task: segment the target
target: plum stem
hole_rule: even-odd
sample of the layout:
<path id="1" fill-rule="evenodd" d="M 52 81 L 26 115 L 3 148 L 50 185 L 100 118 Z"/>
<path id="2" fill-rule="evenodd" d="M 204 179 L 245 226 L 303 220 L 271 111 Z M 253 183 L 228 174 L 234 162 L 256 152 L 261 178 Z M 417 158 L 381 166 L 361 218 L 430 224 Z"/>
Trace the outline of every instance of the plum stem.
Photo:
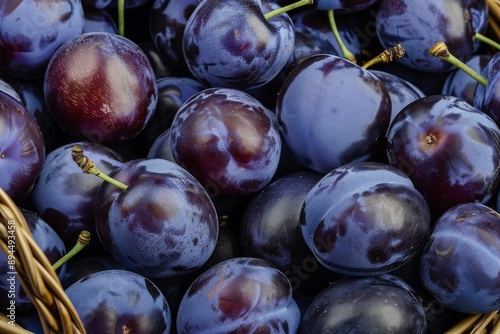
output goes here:
<path id="1" fill-rule="evenodd" d="M 455 66 L 473 78 L 477 81 L 484 86 L 487 86 L 488 80 L 484 77 L 475 71 L 466 64 L 460 60 L 450 53 L 448 48 L 446 44 L 442 41 L 440 41 L 430 48 L 428 50 L 429 53 L 434 56 L 442 59 L 446 61 Z"/>
<path id="2" fill-rule="evenodd" d="M 125 13 L 124 7 L 125 9 L 125 0 L 118 0 L 118 16 L 119 34 L 120 36 L 124 36 L 125 30 L 124 18 L 125 14 L 124 11 Z"/>
<path id="3" fill-rule="evenodd" d="M 336 23 L 334 14 L 334 10 L 328 10 L 327 13 L 330 25 L 333 33 L 337 42 L 338 43 L 342 53 L 343 57 L 355 64 L 357 63 L 356 59 L 354 55 L 345 45 L 341 37 Z"/>
<path id="4" fill-rule="evenodd" d="M 73 145 L 71 153 L 73 159 L 77 165 L 81 168 L 84 173 L 95 175 L 99 177 L 105 181 L 110 183 L 114 185 L 123 190 L 127 190 L 128 186 L 118 181 L 103 173 L 97 168 L 95 167 L 94 162 L 84 155 L 83 148 L 79 145 Z"/>
<path id="5" fill-rule="evenodd" d="M 268 20 L 275 16 L 276 16 L 294 9 L 307 5 L 312 5 L 314 2 L 314 0 L 300 0 L 298 1 L 290 4 L 271 11 L 264 14 L 264 17 Z"/>
<path id="6" fill-rule="evenodd" d="M 83 230 L 79 235 L 76 243 L 74 247 L 56 262 L 52 265 L 52 269 L 56 270 L 73 257 L 77 254 L 85 247 L 89 244 L 91 238 L 91 234 L 89 231 Z"/>
<path id="7" fill-rule="evenodd" d="M 405 50 L 401 44 L 386 49 L 381 53 L 375 57 L 365 63 L 362 67 L 366 69 L 378 63 L 388 63 L 401 58 L 405 55 Z"/>
<path id="8" fill-rule="evenodd" d="M 479 33 L 475 33 L 474 36 L 476 39 L 498 50 L 500 50 L 500 44 L 496 42 L 490 38 L 486 36 Z"/>

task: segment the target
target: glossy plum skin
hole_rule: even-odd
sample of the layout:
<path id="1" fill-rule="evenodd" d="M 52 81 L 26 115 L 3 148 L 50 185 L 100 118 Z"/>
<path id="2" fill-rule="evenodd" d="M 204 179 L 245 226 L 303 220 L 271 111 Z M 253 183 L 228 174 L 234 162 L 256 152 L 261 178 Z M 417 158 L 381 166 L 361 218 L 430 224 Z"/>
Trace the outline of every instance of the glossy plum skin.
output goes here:
<path id="1" fill-rule="evenodd" d="M 375 75 L 343 58 L 332 55 L 315 55 L 304 60 L 294 68 L 282 85 L 277 102 L 276 111 L 280 132 L 285 143 L 299 163 L 310 169 L 325 174 L 344 164 L 355 161 L 368 160 L 379 146 L 386 133 L 390 121 L 391 105 L 390 95 L 382 83 Z"/>
<path id="2" fill-rule="evenodd" d="M 254 98 L 242 91 L 226 88 L 210 88 L 196 94 L 179 108 L 171 127 L 171 149 L 174 160 L 196 177 L 209 193 L 213 197 L 220 195 L 248 195 L 261 189 L 270 182 L 276 171 L 279 163 L 281 151 L 281 138 L 268 110 Z"/>
<path id="3" fill-rule="evenodd" d="M 33 239 L 48 259 L 50 263 L 54 263 L 66 254 L 66 248 L 62 240 L 52 228 L 42 219 L 32 212 L 21 208 L 21 212 L 33 237 Z M 22 288 L 19 277 L 15 277 L 15 290 L 10 287 L 11 281 L 6 280 L 16 275 L 10 273 L 14 271 L 9 268 L 8 257 L 4 252 L 0 252 L 0 293 L 6 297 L 0 298 L 0 308 L 4 313 L 10 303 L 9 290 L 15 292 L 15 310 L 21 312 L 36 309 Z M 66 264 L 63 264 L 57 272 L 60 279 L 65 276 L 66 268 Z M 5 227 L 12 226 L 6 224 Z M 16 251 L 13 256 L 16 256 Z"/>
<path id="4" fill-rule="evenodd" d="M 497 275 L 500 270 L 500 260 L 498 256 L 500 249 L 500 214 L 491 208 L 479 203 L 463 203 L 455 206 L 446 211 L 436 222 L 430 237 L 423 250 L 420 260 L 420 279 L 429 292 L 449 308 L 465 313 L 487 313 L 500 309 L 500 282 Z"/>
<path id="5" fill-rule="evenodd" d="M 320 333 L 363 333 L 382 334 L 399 333 L 426 334 L 427 324 L 425 312 L 414 290 L 402 280 L 392 275 L 384 275 L 369 277 L 348 277 L 333 283 L 315 297 L 303 316 L 299 334 Z"/>
<path id="6" fill-rule="evenodd" d="M 431 220 L 429 208 L 421 194 L 416 190 L 408 177 L 396 168 L 386 164 L 371 162 L 360 162 L 343 165 L 325 176 L 310 190 L 304 201 L 301 214 L 301 225 L 303 237 L 317 259 L 330 270 L 344 274 L 364 276 L 385 274 L 402 266 L 418 253 L 429 235 Z"/>
<path id="7" fill-rule="evenodd" d="M 84 26 L 84 13 L 80 0 L 54 0 L 48 1 L 26 0 L 7 0 L 0 3 L 0 71 L 16 77 L 25 78 L 33 78 L 42 76 L 50 59 L 58 47 L 65 42 L 80 35 Z"/>
<path id="8" fill-rule="evenodd" d="M 390 47 L 401 43 L 406 51 L 406 55 L 398 61 L 410 67 L 425 72 L 445 72 L 454 68 L 451 64 L 429 54 L 427 50 L 439 41 L 443 41 L 448 45 L 450 53 L 463 61 L 467 61 L 476 50 L 477 44 L 474 40 L 473 36 L 475 32 L 486 33 L 487 11 L 485 1 L 458 0 L 449 1 L 445 0 L 424 0 L 420 1 L 404 0 L 380 0 L 376 17 L 376 27 L 380 42 L 384 48 Z"/>
<path id="9" fill-rule="evenodd" d="M 93 273 L 75 282 L 64 291 L 74 306 L 80 317 L 87 333 L 129 333 L 145 334 L 154 333 L 169 334 L 171 330 L 171 312 L 167 301 L 159 289 L 148 279 L 142 275 L 125 270 L 117 269 L 110 269 Z"/>
<path id="10" fill-rule="evenodd" d="M 106 250 L 126 269 L 140 273 L 150 278 L 162 278 L 186 275 L 202 266 L 209 258 L 215 247 L 219 229 L 217 216 L 213 203 L 199 182 L 185 170 L 176 164 L 163 159 L 139 159 L 126 162 L 122 166 L 110 173 L 110 176 L 127 185 L 127 189 L 123 191 L 117 187 L 108 183 L 103 183 L 97 192 L 95 209 L 97 233 Z"/>
<path id="11" fill-rule="evenodd" d="M 275 2 L 256 0 L 244 0 L 242 1 L 204 1 L 198 5 L 187 21 L 184 31 L 183 40 L 183 52 L 188 68 L 196 79 L 210 87 L 224 87 L 245 90 L 261 86 L 273 79 L 282 69 L 292 53 L 294 42 L 293 24 L 289 16 L 285 13 L 266 20 L 263 14 L 279 7 Z"/>
<path id="12" fill-rule="evenodd" d="M 97 32 L 84 34 L 77 38 L 67 42 L 56 51 L 48 66 L 44 81 L 44 93 L 47 104 L 57 123 L 71 136 L 76 140 L 85 140 L 105 144 L 109 144 L 126 141 L 134 137 L 143 129 L 155 110 L 158 94 L 155 75 L 147 57 L 137 45 L 125 38 L 115 34 Z"/>
<path id="13" fill-rule="evenodd" d="M 239 239 L 244 256 L 261 258 L 272 263 L 287 276 L 292 286 L 293 291 L 318 292 L 331 282 L 338 278 L 335 274 L 328 270 L 320 264 L 304 241 L 300 224 L 300 216 L 302 203 L 310 190 L 322 177 L 322 175 L 311 171 L 306 171 L 288 174 L 275 180 L 254 196 L 249 202 L 244 209 L 239 227 Z"/>
<path id="14" fill-rule="evenodd" d="M 83 173 L 81 169 L 73 160 L 71 154 L 72 145 L 78 144 L 82 147 L 87 157 L 91 159 L 102 172 L 107 174 L 122 165 L 124 159 L 113 150 L 104 145 L 81 141 L 62 145 L 47 155 L 39 177 L 30 195 L 30 200 L 34 210 L 41 217 L 59 234 L 68 247 L 73 247 L 81 230 L 88 230 L 92 235 L 96 235 L 94 212 L 94 200 L 100 185 L 104 182 L 100 178 Z M 98 238 L 92 238 L 88 247 L 100 247 Z"/>
<path id="15" fill-rule="evenodd" d="M 185 294 L 180 304 L 177 317 L 177 330 L 179 334 L 198 333 L 224 334 L 233 333 L 296 333 L 300 322 L 300 311 L 292 295 L 292 289 L 286 276 L 265 260 L 246 257 L 228 259 L 212 267 L 199 276 L 192 284 Z"/>
<path id="16" fill-rule="evenodd" d="M 500 157 L 500 130 L 493 120 L 484 113 L 457 97 L 437 95 L 432 95 L 415 101 L 406 107 L 395 117 L 387 136 L 387 149 L 389 162 L 406 173 L 425 198 L 433 212 L 439 214 L 457 204 L 467 202 L 478 202 L 485 203 L 497 192 L 499 175 L 498 168 Z"/>
<path id="17" fill-rule="evenodd" d="M 26 109 L 22 103 L 6 93 L 0 92 L 0 186 L 10 197 L 14 199 L 28 190 L 35 182 L 41 171 L 45 158 L 45 146 L 43 136 L 39 127 L 34 118 Z"/>

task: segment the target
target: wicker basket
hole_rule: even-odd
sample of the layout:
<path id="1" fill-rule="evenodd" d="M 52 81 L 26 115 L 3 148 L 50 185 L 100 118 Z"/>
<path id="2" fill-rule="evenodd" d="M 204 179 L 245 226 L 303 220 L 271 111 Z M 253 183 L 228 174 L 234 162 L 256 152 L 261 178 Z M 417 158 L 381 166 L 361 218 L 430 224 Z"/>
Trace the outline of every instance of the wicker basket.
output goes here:
<path id="1" fill-rule="evenodd" d="M 45 255 L 34 241 L 26 221 L 17 206 L 1 187 L 0 189 L 0 247 L 5 254 L 13 255 L 14 267 L 9 269 L 14 272 L 22 287 L 36 308 L 45 334 L 60 333 L 68 334 L 75 333 L 86 333 L 79 316 L 68 297 L 67 297 L 55 271 Z M 14 322 L 9 323 L 10 318 L 1 313 L 0 320 L 0 333 L 30 333 Z"/>
<path id="2" fill-rule="evenodd" d="M 24 290 L 36 308 L 45 334 L 65 333 L 64 334 L 80 333 L 84 334 L 85 330 L 77 312 L 66 295 L 57 275 L 45 255 L 34 241 L 25 219 L 17 206 L 1 187 L 0 189 L 0 247 L 5 254 L 9 254 L 9 238 L 11 242 L 11 246 L 15 245 L 14 260 L 14 270 Z M 448 330 L 445 334 L 500 334 L 500 310 L 486 315 L 472 315 L 467 317 Z M 489 8 L 490 24 L 488 35 L 496 40 L 500 40 L 500 0 L 486 0 Z M 15 323 L 13 325 L 8 322 L 12 321 L 4 314 L 0 313 L 0 333 L 24 334 L 31 333 Z"/>

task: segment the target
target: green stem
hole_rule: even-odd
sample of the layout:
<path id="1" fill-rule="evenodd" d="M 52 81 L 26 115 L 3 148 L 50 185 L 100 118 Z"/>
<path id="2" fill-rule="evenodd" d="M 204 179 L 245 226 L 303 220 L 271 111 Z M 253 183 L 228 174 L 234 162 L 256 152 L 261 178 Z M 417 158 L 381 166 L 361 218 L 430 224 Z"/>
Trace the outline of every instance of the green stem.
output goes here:
<path id="1" fill-rule="evenodd" d="M 401 58 L 405 55 L 405 50 L 400 43 L 394 47 L 391 47 L 385 50 L 381 53 L 367 62 L 362 66 L 365 70 L 366 69 L 378 63 L 388 63 Z"/>
<path id="2" fill-rule="evenodd" d="M 339 44 L 343 57 L 352 62 L 356 64 L 357 62 L 355 57 L 353 53 L 350 52 L 343 42 L 337 27 L 334 15 L 334 10 L 328 10 L 327 12 L 330 25 L 337 42 Z"/>
<path id="3" fill-rule="evenodd" d="M 91 174 L 97 176 L 103 180 L 114 185 L 123 190 L 127 190 L 128 186 L 115 179 L 114 179 L 107 175 L 103 173 L 97 168 L 94 165 L 93 161 L 87 158 L 83 153 L 83 148 L 79 145 L 73 145 L 71 154 L 73 159 L 77 165 L 81 168 L 84 173 Z"/>
<path id="4" fill-rule="evenodd" d="M 312 5 L 314 2 L 314 0 L 300 0 L 296 2 L 279 8 L 264 14 L 264 17 L 268 20 L 275 16 L 276 16 L 294 9 L 307 5 Z"/>
<path id="5" fill-rule="evenodd" d="M 125 32 L 124 15 L 125 17 L 125 0 L 118 0 L 118 19 L 119 31 L 119 35 L 124 36 Z"/>
<path id="6" fill-rule="evenodd" d="M 488 80 L 484 77 L 475 71 L 466 64 L 457 58 L 449 52 L 448 48 L 444 42 L 440 41 L 430 48 L 428 50 L 429 53 L 434 56 L 444 60 L 455 66 L 473 78 L 477 81 L 484 86 L 487 86 Z"/>
<path id="7" fill-rule="evenodd" d="M 67 253 L 51 266 L 55 270 L 56 270 L 73 257 L 78 253 L 86 246 L 87 246 L 90 240 L 91 235 L 90 232 L 84 230 L 80 234 L 74 247 Z"/>
<path id="8" fill-rule="evenodd" d="M 498 50 L 500 50 L 500 44 L 489 38 L 479 33 L 475 33 L 474 36 L 476 39 Z"/>

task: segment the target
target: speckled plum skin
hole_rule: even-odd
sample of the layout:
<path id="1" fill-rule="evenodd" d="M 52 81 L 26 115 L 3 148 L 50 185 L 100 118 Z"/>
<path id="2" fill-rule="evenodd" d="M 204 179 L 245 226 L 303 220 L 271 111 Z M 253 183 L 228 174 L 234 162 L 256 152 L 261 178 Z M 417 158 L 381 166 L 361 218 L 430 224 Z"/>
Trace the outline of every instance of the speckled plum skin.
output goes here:
<path id="1" fill-rule="evenodd" d="M 239 257 L 224 261 L 208 269 L 195 280 L 186 292 L 179 306 L 177 318 L 177 330 L 179 334 L 198 333 L 224 334 L 233 333 L 267 333 L 271 334 L 280 333 L 296 333 L 300 322 L 300 311 L 292 295 L 292 289 L 286 276 L 265 260 L 248 257 Z"/>
<path id="2" fill-rule="evenodd" d="M 73 247 L 81 230 L 88 230 L 92 235 L 96 234 L 94 211 L 94 200 L 100 185 L 104 181 L 97 177 L 83 173 L 81 168 L 72 160 L 71 149 L 76 143 L 82 147 L 86 156 L 104 173 L 108 174 L 123 163 L 123 158 L 112 149 L 106 146 L 86 141 L 80 141 L 63 145 L 50 152 L 46 157 L 39 176 L 30 195 L 30 200 L 34 210 L 41 217 L 61 236 L 68 248 Z M 90 240 L 89 248 L 102 249 L 97 238 Z"/>
<path id="3" fill-rule="evenodd" d="M 172 162 L 162 159 L 140 159 L 128 161 L 109 175 L 127 185 L 127 189 L 123 191 L 117 187 L 108 183 L 102 183 L 96 197 L 96 228 L 101 241 L 110 254 L 126 269 L 140 273 L 149 278 L 160 278 L 182 276 L 199 268 L 207 261 L 215 248 L 219 229 L 218 220 L 214 206 L 209 196 L 197 180 L 184 169 Z"/>
<path id="4" fill-rule="evenodd" d="M 84 34 L 67 42 L 58 49 L 49 63 L 44 80 L 44 93 L 47 104 L 56 122 L 75 140 L 85 140 L 105 144 L 111 144 L 126 141 L 136 136 L 145 126 L 154 112 L 158 97 L 158 88 L 153 69 L 146 55 L 135 43 L 119 35 L 102 32 Z"/>
<path id="5" fill-rule="evenodd" d="M 45 158 L 45 146 L 42 133 L 34 118 L 19 101 L 3 92 L 0 93 L 0 186 L 10 197 L 14 199 L 29 189 L 36 181 L 41 171 Z"/>
<path id="6" fill-rule="evenodd" d="M 173 121 L 171 128 L 171 146 L 172 154 L 176 162 L 196 177 L 209 193 L 213 197 L 220 195 L 248 195 L 261 189 L 270 182 L 278 167 L 281 151 L 281 138 L 268 110 L 254 98 L 240 90 L 225 88 L 210 88 L 192 96 L 185 104 L 180 107 Z"/>
<path id="7" fill-rule="evenodd" d="M 84 27 L 84 12 L 80 0 L 53 0 L 49 1 L 27 0 L 5 0 L 0 3 L 0 72 L 7 73 L 12 76 L 26 79 L 42 77 L 49 61 L 58 47 L 65 42 L 80 35 Z"/>
<path id="8" fill-rule="evenodd" d="M 182 49 L 188 68 L 196 79 L 211 87 L 224 87 L 245 90 L 261 86 L 273 79 L 281 70 L 287 62 L 293 50 L 294 42 L 293 24 L 288 14 L 281 14 L 270 19 L 266 20 L 263 14 L 279 7 L 276 3 L 268 1 L 254 0 L 231 1 L 209 0 L 199 4 L 188 19 L 184 31 Z"/>
<path id="9" fill-rule="evenodd" d="M 297 65 L 290 73 L 283 83 L 278 96 L 276 110 L 280 132 L 287 146 L 297 160 L 304 166 L 318 172 L 325 174 L 338 167 L 349 162 L 367 160 L 373 155 L 386 133 L 390 121 L 391 107 L 390 95 L 379 79 L 368 71 L 338 56 L 321 54 L 309 57 Z"/>
<path id="10" fill-rule="evenodd" d="M 331 270 L 348 275 L 380 275 L 396 269 L 410 260 L 421 249 L 429 234 L 431 220 L 428 205 L 407 176 L 396 168 L 386 164 L 371 162 L 359 162 L 344 165 L 330 172 L 311 189 L 305 199 L 301 214 L 302 233 L 307 244 L 319 261 Z"/>
<path id="11" fill-rule="evenodd" d="M 85 329 L 89 334 L 112 333 L 127 333 L 148 334 L 152 333 L 167 334 L 171 333 L 171 312 L 167 301 L 159 289 L 147 278 L 139 274 L 120 269 L 110 269 L 93 273 L 75 282 L 64 291 L 74 306 L 80 317 Z"/>
<path id="12" fill-rule="evenodd" d="M 425 334 L 427 329 L 427 322 L 424 309 L 413 289 L 401 279 L 392 275 L 382 275 L 370 277 L 348 277 L 333 283 L 316 296 L 304 314 L 300 328 L 299 334 L 321 333 L 351 333 L 394 334 L 398 333 L 417 334 Z"/>
<path id="13" fill-rule="evenodd" d="M 390 164 L 402 170 L 410 177 L 416 188 L 425 198 L 433 212 L 440 214 L 458 203 L 473 202 L 485 203 L 497 192 L 499 179 L 500 147 L 500 129 L 489 116 L 460 99 L 452 96 L 433 95 L 416 100 L 404 108 L 395 118 L 387 134 L 387 151 Z"/>
<path id="14" fill-rule="evenodd" d="M 457 0 L 450 1 L 446 0 L 424 0 L 420 1 L 404 0 L 380 0 L 377 8 L 376 23 L 376 28 L 380 43 L 385 48 L 399 44 L 403 45 L 407 54 L 399 60 L 403 64 L 414 69 L 426 72 L 445 72 L 453 69 L 452 65 L 445 61 L 428 53 L 428 49 L 438 42 L 443 40 L 448 46 L 451 54 L 463 61 L 467 61 L 479 45 L 473 38 L 474 32 L 485 33 L 487 26 L 488 19 L 485 1 Z"/>
<path id="15" fill-rule="evenodd" d="M 434 297 L 441 301 L 445 306 L 463 313 L 487 313 L 500 309 L 500 282 L 499 278 L 500 266 L 500 214 L 491 208 L 479 203 L 463 203 L 455 206 L 446 211 L 436 222 L 430 237 L 423 250 L 420 260 L 420 277 L 424 285 Z"/>

